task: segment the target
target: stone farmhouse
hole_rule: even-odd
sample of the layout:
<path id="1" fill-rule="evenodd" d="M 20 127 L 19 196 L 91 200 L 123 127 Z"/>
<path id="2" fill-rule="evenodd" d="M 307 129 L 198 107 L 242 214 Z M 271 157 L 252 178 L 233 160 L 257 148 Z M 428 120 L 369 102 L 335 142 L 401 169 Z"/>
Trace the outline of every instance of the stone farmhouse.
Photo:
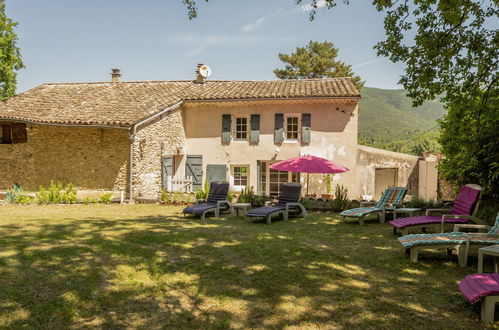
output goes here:
<path id="1" fill-rule="evenodd" d="M 271 170 L 269 165 L 277 161 L 308 154 L 324 157 L 348 167 L 351 171 L 333 176 L 333 185 L 342 184 L 348 188 L 350 198 L 359 198 L 363 194 L 379 195 L 389 185 L 411 185 L 411 177 L 417 170 L 418 157 L 357 145 L 359 92 L 349 78 L 264 81 L 223 81 L 207 80 L 198 74 L 194 81 L 121 81 L 119 70 L 114 69 L 111 82 L 71 83 L 52 83 L 44 84 L 0 103 L 0 189 L 17 182 L 26 190 L 36 190 L 39 185 L 48 185 L 51 180 L 74 183 L 80 190 L 124 192 L 128 198 L 157 198 L 162 190 L 199 189 L 205 181 L 228 180 L 236 191 L 251 185 L 258 194 L 278 195 L 281 183 L 289 181 L 306 182 L 305 175 Z M 324 175 L 311 175 L 309 193 L 325 193 Z"/>

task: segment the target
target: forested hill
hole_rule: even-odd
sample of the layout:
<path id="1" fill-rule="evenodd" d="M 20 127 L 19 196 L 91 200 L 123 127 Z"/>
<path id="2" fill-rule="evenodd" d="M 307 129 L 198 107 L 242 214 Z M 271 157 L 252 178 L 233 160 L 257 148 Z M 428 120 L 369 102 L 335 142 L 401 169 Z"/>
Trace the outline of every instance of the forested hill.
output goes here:
<path id="1" fill-rule="evenodd" d="M 362 96 L 359 107 L 360 111 L 359 118 L 359 143 L 370 146 L 408 153 L 418 154 L 423 151 L 436 150 L 440 147 L 437 142 L 438 132 L 437 119 L 441 118 L 445 112 L 442 105 L 438 99 L 433 101 L 426 102 L 421 106 L 413 108 L 411 99 L 406 96 L 406 90 L 392 90 L 364 87 L 361 92 Z"/>

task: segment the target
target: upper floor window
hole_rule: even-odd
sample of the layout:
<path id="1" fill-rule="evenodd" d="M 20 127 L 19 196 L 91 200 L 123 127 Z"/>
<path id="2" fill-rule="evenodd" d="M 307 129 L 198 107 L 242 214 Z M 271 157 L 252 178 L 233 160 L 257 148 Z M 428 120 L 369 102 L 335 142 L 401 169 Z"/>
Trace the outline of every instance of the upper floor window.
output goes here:
<path id="1" fill-rule="evenodd" d="M 0 144 L 5 144 L 22 143 L 27 142 L 27 132 L 25 123 L 0 123 Z"/>
<path id="2" fill-rule="evenodd" d="M 285 135 L 287 140 L 298 140 L 299 136 L 299 117 L 297 116 L 289 116 L 287 117 L 286 118 L 286 130 Z"/>
<path id="3" fill-rule="evenodd" d="M 248 118 L 244 117 L 237 117 L 236 120 L 235 135 L 235 139 L 238 140 L 245 140 L 247 139 L 248 131 Z"/>

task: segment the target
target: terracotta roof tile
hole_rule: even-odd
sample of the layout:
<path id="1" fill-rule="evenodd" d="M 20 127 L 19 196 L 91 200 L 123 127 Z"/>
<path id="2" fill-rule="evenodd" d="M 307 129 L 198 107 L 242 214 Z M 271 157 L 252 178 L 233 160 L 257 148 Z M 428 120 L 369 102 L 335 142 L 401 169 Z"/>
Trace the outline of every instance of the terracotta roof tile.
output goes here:
<path id="1" fill-rule="evenodd" d="M 94 125 L 127 127 L 167 107 L 182 101 L 272 99 L 329 98 L 333 97 L 356 98 L 360 97 L 360 93 L 349 78 L 258 81 L 208 81 L 203 84 L 198 84 L 191 81 L 165 81 L 74 83 L 44 84 L 0 103 L 0 119 L 29 121 L 33 122 L 81 125 Z"/>

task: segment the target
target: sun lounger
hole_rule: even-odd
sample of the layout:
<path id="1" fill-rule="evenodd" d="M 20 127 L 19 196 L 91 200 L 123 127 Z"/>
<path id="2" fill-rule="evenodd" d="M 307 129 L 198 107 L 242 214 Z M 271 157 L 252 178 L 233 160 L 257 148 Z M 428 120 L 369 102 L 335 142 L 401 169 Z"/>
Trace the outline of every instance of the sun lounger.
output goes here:
<path id="1" fill-rule="evenodd" d="M 400 202 L 401 204 L 407 192 L 407 188 L 403 187 L 390 187 L 386 189 L 378 202 L 375 207 L 362 207 L 346 210 L 340 213 L 343 220 L 348 217 L 353 218 L 357 218 L 360 225 L 364 225 L 364 218 L 369 215 L 373 214 L 377 214 L 380 223 L 385 223 L 385 215 L 387 211 L 392 211 L 399 206 Z"/>
<path id="2" fill-rule="evenodd" d="M 203 221 L 207 212 L 214 212 L 216 217 L 218 217 L 221 210 L 231 210 L 231 204 L 227 199 L 229 188 L 229 183 L 220 181 L 221 182 L 212 182 L 210 185 L 210 189 L 209 194 L 207 199 L 207 203 L 199 204 L 195 204 L 191 206 L 187 207 L 183 210 L 183 214 L 189 214 L 197 216 L 200 215 Z"/>
<path id="3" fill-rule="evenodd" d="M 494 323 L 494 316 L 495 306 L 499 301 L 499 274 L 472 274 L 465 277 L 459 284 L 459 289 L 468 301 L 472 304 L 481 301 L 481 320 L 488 323 Z"/>
<path id="4" fill-rule="evenodd" d="M 278 202 L 273 205 L 270 205 L 254 209 L 245 214 L 246 217 L 261 217 L 266 219 L 267 224 L 271 224 L 271 216 L 279 214 L 283 214 L 285 221 L 288 220 L 289 214 L 291 210 L 299 209 L 301 213 L 302 217 L 306 217 L 307 213 L 305 207 L 299 203 L 300 196 L 301 190 L 301 185 L 298 183 L 284 183 L 280 194 Z"/>
<path id="5" fill-rule="evenodd" d="M 409 229 L 418 229 L 432 227 L 436 227 L 442 232 L 444 232 L 444 224 L 452 224 L 467 223 L 469 219 L 473 219 L 478 208 L 481 194 L 481 187 L 474 184 L 466 184 L 468 185 L 462 186 L 459 194 L 455 201 L 452 209 L 428 209 L 425 216 L 420 216 L 401 218 L 389 222 L 389 224 L 393 226 L 394 233 L 401 231 L 402 235 L 408 234 Z M 446 213 L 442 215 L 431 215 L 436 212 L 441 213 Z"/>
<path id="6" fill-rule="evenodd" d="M 470 247 L 474 246 L 478 247 L 499 244 L 499 215 L 498 213 L 494 226 L 491 227 L 482 225 L 460 224 L 455 225 L 454 232 L 434 234 L 419 234 L 407 235 L 397 238 L 405 249 L 410 251 L 410 259 L 413 263 L 418 261 L 418 255 L 420 251 L 425 249 L 444 248 L 449 250 L 456 249 L 460 266 L 466 266 Z M 488 230 L 488 233 L 469 233 L 459 232 L 463 229 Z"/>

